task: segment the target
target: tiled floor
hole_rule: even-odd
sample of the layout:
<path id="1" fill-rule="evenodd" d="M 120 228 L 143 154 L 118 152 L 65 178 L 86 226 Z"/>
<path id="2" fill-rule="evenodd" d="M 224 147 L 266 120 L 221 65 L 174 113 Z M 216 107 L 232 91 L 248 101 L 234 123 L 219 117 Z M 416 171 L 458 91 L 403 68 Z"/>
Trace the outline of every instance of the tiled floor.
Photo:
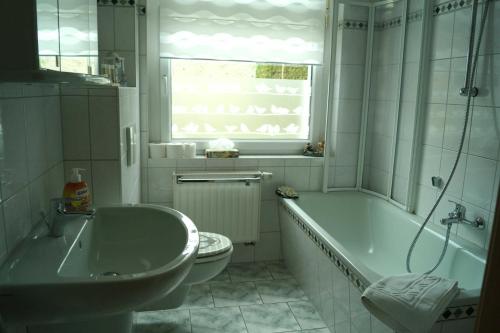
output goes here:
<path id="1" fill-rule="evenodd" d="M 328 333 L 329 331 L 314 308 L 296 282 L 286 269 L 283 262 L 270 262 L 236 264 L 230 265 L 223 273 L 208 283 L 193 287 L 185 303 L 181 308 L 173 310 L 142 312 L 135 315 L 135 333 L 262 333 L 289 332 Z"/>

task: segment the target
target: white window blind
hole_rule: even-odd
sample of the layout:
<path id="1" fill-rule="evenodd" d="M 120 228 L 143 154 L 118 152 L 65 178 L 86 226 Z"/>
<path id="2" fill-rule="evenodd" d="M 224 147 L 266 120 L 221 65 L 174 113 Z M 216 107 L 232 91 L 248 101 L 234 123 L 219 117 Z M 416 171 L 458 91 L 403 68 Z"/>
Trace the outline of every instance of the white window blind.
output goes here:
<path id="1" fill-rule="evenodd" d="M 167 58 L 202 59 L 303 64 L 321 64 L 323 60 L 325 10 L 325 0 L 161 0 L 160 15 L 160 57 Z"/>

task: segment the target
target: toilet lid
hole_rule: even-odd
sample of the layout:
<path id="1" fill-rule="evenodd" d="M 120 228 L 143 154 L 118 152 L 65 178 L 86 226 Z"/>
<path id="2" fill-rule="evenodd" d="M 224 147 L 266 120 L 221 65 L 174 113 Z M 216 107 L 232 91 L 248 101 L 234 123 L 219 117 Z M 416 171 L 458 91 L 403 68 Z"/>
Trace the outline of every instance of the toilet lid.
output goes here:
<path id="1" fill-rule="evenodd" d="M 222 235 L 213 233 L 205 232 L 199 232 L 199 249 L 198 253 L 197 258 L 202 258 L 216 255 L 227 251 L 231 249 L 232 244 L 230 240 L 226 237 Z"/>

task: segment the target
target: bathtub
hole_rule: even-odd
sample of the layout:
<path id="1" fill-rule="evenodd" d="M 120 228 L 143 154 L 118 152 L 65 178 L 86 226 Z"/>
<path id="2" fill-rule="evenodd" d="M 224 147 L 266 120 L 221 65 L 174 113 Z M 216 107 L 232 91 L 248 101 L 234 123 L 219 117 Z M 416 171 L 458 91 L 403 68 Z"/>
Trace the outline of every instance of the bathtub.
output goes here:
<path id="1" fill-rule="evenodd" d="M 367 286 L 385 276 L 406 273 L 405 262 L 408 248 L 422 221 L 419 217 L 408 213 L 382 199 L 359 192 L 333 192 L 326 194 L 318 192 L 304 192 L 298 200 L 280 199 L 279 207 L 283 256 L 287 265 L 318 310 L 332 332 L 342 332 L 376 333 L 393 331 L 366 312 L 360 301 L 361 294 Z M 433 274 L 457 280 L 461 289 L 460 294 L 443 313 L 434 326 L 432 332 L 473 332 L 474 320 L 476 314 L 485 264 L 485 251 L 475 247 L 465 241 L 453 238 L 450 242 L 444 261 Z M 438 231 L 439 226 L 432 226 L 423 232 L 412 257 L 412 270 L 422 272 L 432 268 L 440 254 L 445 239 L 434 228 Z"/>

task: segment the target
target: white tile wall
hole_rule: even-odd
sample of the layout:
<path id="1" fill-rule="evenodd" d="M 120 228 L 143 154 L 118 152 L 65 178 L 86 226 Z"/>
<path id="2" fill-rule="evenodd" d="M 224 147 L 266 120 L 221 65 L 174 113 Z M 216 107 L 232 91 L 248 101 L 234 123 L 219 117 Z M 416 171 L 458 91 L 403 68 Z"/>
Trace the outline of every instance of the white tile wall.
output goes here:
<path id="1" fill-rule="evenodd" d="M 34 225 L 42 221 L 43 214 L 47 214 L 48 205 L 50 198 L 60 197 L 63 186 L 62 145 L 61 124 L 59 100 L 59 86 L 50 84 L 24 84 L 16 83 L 10 84 L 2 83 L 0 87 L 0 125 L 2 129 L 1 141 L 2 159 L 0 166 L 1 183 L 0 222 L 0 264 L 5 259 L 9 252 L 13 250 L 31 230 Z"/>
<path id="2" fill-rule="evenodd" d="M 81 87 L 65 87 L 62 91 L 62 122 L 64 142 L 65 180 L 69 180 L 72 168 L 76 167 L 86 169 L 82 174 L 89 186 L 93 203 L 99 205 L 122 203 L 139 203 L 140 191 L 140 147 L 137 146 L 135 165 L 127 166 L 126 157 L 125 127 L 130 126 L 135 127 L 139 136 L 137 139 L 140 143 L 139 122 L 139 97 L 137 88 L 83 86 Z"/>
<path id="3" fill-rule="evenodd" d="M 466 67 L 466 54 L 470 25 L 471 7 L 433 17 L 433 44 L 432 59 L 436 59 L 431 62 L 429 88 L 429 103 L 425 111 L 426 121 L 421 168 L 415 213 L 425 217 L 439 191 L 430 186 L 430 176 L 440 175 L 446 181 L 456 157 L 464 124 L 466 98 L 458 95 L 458 89 L 463 86 Z M 464 147 L 455 176 L 443 201 L 450 199 L 463 204 L 467 209 L 467 216 L 471 219 L 481 216 L 490 224 L 495 206 L 495 200 L 498 190 L 500 136 L 497 131 L 498 125 L 500 86 L 496 77 L 498 64 L 494 61 L 499 57 L 497 43 L 491 37 L 490 28 L 486 28 L 486 46 L 483 46 L 483 52 L 489 55 L 480 57 L 476 84 L 480 91 L 479 97 L 474 98 L 464 143 Z M 473 242 L 482 248 L 487 246 L 490 233 L 488 224 L 484 231 L 461 225 L 453 230 L 458 236 Z M 433 217 L 435 224 L 453 208 L 453 204 L 442 202 Z M 498 20 L 491 20 L 500 7 L 498 2 L 492 2 L 492 11 L 485 26 L 496 25 Z"/>
<path id="4" fill-rule="evenodd" d="M 277 204 L 275 191 L 278 186 L 285 185 L 293 186 L 300 191 L 320 191 L 322 187 L 323 159 L 303 157 L 290 156 L 285 158 L 262 157 L 242 157 L 238 159 L 207 159 L 203 158 L 189 159 L 147 159 L 148 168 L 142 168 L 143 186 L 147 186 L 147 194 L 141 198 L 143 202 L 170 205 L 173 200 L 173 191 L 172 174 L 177 170 L 195 170 L 199 171 L 208 170 L 259 170 L 273 173 L 272 178 L 265 180 L 262 185 L 262 192 L 260 236 L 260 241 L 254 246 L 237 244 L 233 257 L 233 261 L 275 260 L 281 258 L 279 221 L 277 211 Z"/>

